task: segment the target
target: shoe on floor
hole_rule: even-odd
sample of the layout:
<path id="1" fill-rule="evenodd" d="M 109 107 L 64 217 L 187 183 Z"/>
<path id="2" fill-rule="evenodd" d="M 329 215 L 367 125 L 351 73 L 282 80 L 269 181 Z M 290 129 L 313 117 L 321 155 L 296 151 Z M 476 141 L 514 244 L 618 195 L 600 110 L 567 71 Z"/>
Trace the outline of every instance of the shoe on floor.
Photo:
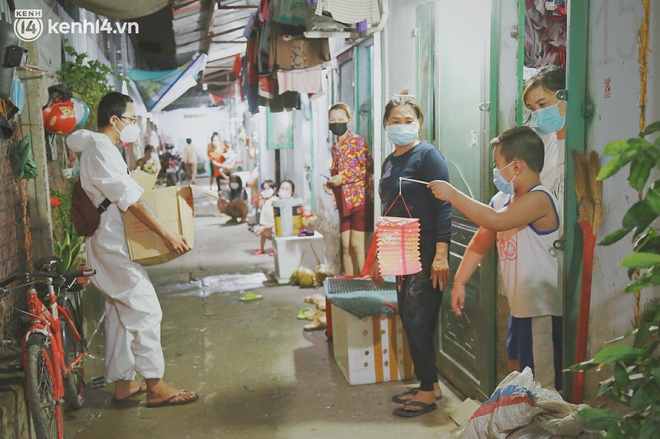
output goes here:
<path id="1" fill-rule="evenodd" d="M 146 393 L 147 389 L 146 383 L 142 383 L 138 390 L 123 398 L 117 398 L 113 396 L 111 401 L 114 403 L 120 403 L 125 402 L 136 396 L 141 394 Z"/>
<path id="2" fill-rule="evenodd" d="M 253 293 L 252 291 L 246 293 L 239 299 L 242 301 L 247 301 L 263 299 L 263 295 Z"/>
<path id="3" fill-rule="evenodd" d="M 173 400 L 179 397 L 188 394 L 187 390 L 182 390 L 182 391 L 161 402 L 155 403 L 151 403 L 147 402 L 147 408 L 155 408 L 171 406 L 183 405 L 193 403 L 199 399 L 199 395 L 196 394 L 191 398 L 186 399 L 178 401 Z"/>
<path id="4" fill-rule="evenodd" d="M 237 218 L 231 218 L 225 222 L 227 223 L 225 224 L 238 224 L 239 222 Z"/>
<path id="5" fill-rule="evenodd" d="M 265 251 L 260 249 L 252 253 L 255 255 L 261 255 L 265 254 Z"/>
<path id="6" fill-rule="evenodd" d="M 274 251 L 270 251 L 269 254 L 269 256 L 272 256 L 270 257 L 274 256 Z"/>
<path id="7" fill-rule="evenodd" d="M 395 409 L 392 414 L 403 417 L 415 417 L 427 413 L 436 409 L 438 405 L 435 403 L 427 404 L 423 402 L 419 401 L 412 401 L 406 402 L 403 407 Z M 411 407 L 413 406 L 421 408 L 418 410 L 407 410 L 406 407 Z"/>
<path id="8" fill-rule="evenodd" d="M 419 389 L 420 388 L 413 388 L 413 389 L 398 395 L 394 395 L 391 399 L 394 403 L 404 404 L 410 401 L 410 399 L 404 398 L 403 397 L 407 395 L 410 395 L 414 397 L 418 393 Z M 442 399 L 442 395 L 438 397 L 436 397 L 436 401 L 440 401 Z"/>

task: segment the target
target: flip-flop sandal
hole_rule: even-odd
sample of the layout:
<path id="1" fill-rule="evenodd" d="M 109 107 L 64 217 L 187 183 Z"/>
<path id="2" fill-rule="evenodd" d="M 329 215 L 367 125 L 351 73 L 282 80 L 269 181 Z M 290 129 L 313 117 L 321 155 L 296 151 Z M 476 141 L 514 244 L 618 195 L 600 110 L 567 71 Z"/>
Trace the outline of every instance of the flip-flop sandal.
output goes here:
<path id="1" fill-rule="evenodd" d="M 314 314 L 315 311 L 311 308 L 302 308 L 299 312 L 297 318 L 297 319 L 302 320 L 308 319 L 307 318 L 307 316 Z"/>
<path id="2" fill-rule="evenodd" d="M 138 395 L 145 393 L 147 389 L 146 383 L 142 383 L 139 389 L 126 397 L 120 399 L 118 398 L 113 397 L 111 401 L 114 403 L 121 403 L 127 401 L 132 398 Z"/>
<path id="3" fill-rule="evenodd" d="M 423 402 L 419 401 L 412 401 L 406 403 L 404 407 L 395 409 L 392 414 L 403 417 L 415 417 L 434 410 L 438 407 L 436 403 L 427 404 Z M 405 408 L 411 406 L 420 407 L 420 410 L 408 410 Z"/>
<path id="4" fill-rule="evenodd" d="M 263 295 L 252 293 L 254 292 L 249 292 L 240 298 L 241 301 L 247 301 L 263 299 Z"/>
<path id="5" fill-rule="evenodd" d="M 411 401 L 411 399 L 407 399 L 403 398 L 402 397 L 406 395 L 410 395 L 414 397 L 418 393 L 419 389 L 420 388 L 415 388 L 403 393 L 398 395 L 394 395 L 391 399 L 392 401 L 396 403 L 403 404 L 407 403 Z M 442 399 L 442 395 L 436 398 L 435 397 L 436 401 L 440 401 Z"/>
<path id="6" fill-rule="evenodd" d="M 151 403 L 147 402 L 147 408 L 156 408 L 172 406 L 184 405 L 192 403 L 198 400 L 200 395 L 194 393 L 194 397 L 178 401 L 172 401 L 181 396 L 189 394 L 186 390 L 183 390 L 178 393 L 163 401 L 158 403 Z"/>

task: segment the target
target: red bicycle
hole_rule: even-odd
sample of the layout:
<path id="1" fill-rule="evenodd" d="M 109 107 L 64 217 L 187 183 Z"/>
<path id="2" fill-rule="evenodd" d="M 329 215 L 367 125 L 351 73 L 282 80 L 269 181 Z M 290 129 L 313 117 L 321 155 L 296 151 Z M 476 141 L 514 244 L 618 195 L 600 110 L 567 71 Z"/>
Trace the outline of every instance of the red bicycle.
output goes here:
<path id="1" fill-rule="evenodd" d="M 62 439 L 64 435 L 62 413 L 62 406 L 65 401 L 73 409 L 82 408 L 85 388 L 83 360 L 88 351 L 82 329 L 81 287 L 77 282 L 77 277 L 87 277 L 95 274 L 95 270 L 89 269 L 65 273 L 59 273 L 62 262 L 59 258 L 49 258 L 37 261 L 36 268 L 41 271 L 18 274 L 0 281 L 0 295 L 4 295 L 12 290 L 27 287 L 27 311 L 19 310 L 30 317 L 29 327 L 22 339 L 22 350 L 23 364 L 26 381 L 26 398 L 37 439 Z M 4 288 L 19 280 L 23 282 L 9 288 Z M 46 293 L 43 300 L 38 297 L 42 293 Z"/>

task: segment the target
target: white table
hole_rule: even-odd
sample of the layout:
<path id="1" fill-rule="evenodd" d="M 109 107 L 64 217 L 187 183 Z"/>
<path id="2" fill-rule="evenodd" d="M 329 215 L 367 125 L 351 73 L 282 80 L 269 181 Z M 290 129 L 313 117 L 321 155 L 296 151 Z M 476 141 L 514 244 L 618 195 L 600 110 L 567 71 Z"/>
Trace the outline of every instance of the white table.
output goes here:
<path id="1" fill-rule="evenodd" d="M 279 284 L 287 284 L 293 271 L 299 267 L 308 268 L 314 270 L 320 263 L 324 263 L 324 250 L 323 235 L 316 231 L 313 236 L 301 237 L 296 236 L 282 237 L 274 236 L 273 241 L 275 268 L 275 275 Z"/>

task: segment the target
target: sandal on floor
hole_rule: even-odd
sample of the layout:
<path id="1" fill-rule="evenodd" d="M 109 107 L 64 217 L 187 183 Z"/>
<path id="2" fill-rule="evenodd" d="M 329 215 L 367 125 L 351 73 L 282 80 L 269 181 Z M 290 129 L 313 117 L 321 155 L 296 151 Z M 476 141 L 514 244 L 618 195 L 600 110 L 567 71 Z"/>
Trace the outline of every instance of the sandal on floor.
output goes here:
<path id="1" fill-rule="evenodd" d="M 436 403 L 427 404 L 423 402 L 419 401 L 411 401 L 406 403 L 405 403 L 404 407 L 398 408 L 393 411 L 393 414 L 398 416 L 405 417 L 415 417 L 434 410 L 438 407 Z M 409 410 L 405 407 L 412 407 L 410 406 L 420 407 L 420 410 Z"/>
<path id="2" fill-rule="evenodd" d="M 404 404 L 411 401 L 411 399 L 402 398 L 403 396 L 408 395 L 414 396 L 418 394 L 419 388 L 415 388 L 408 391 L 398 395 L 394 395 L 391 399 L 394 403 Z M 436 398 L 435 397 L 436 401 L 440 401 L 442 399 L 442 395 Z"/>
<path id="3" fill-rule="evenodd" d="M 129 400 L 134 397 L 144 393 L 146 393 L 147 389 L 146 383 L 142 383 L 138 390 L 134 392 L 123 398 L 117 398 L 113 396 L 111 400 L 112 402 L 116 404 L 125 402 Z"/>
<path id="4" fill-rule="evenodd" d="M 157 408 L 162 407 L 183 405 L 193 403 L 199 399 L 199 395 L 195 394 L 192 398 L 184 399 L 185 400 L 173 401 L 177 398 L 188 394 L 187 390 L 183 390 L 165 400 L 161 402 L 155 403 L 151 403 L 147 402 L 147 408 Z"/>

